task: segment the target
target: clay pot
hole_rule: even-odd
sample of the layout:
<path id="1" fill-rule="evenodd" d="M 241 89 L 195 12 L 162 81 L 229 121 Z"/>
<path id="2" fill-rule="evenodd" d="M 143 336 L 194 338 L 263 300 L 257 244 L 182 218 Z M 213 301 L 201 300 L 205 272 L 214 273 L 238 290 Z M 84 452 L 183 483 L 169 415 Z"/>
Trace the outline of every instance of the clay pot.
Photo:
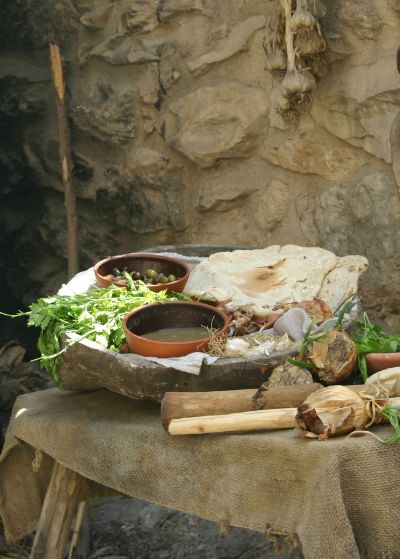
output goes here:
<path id="1" fill-rule="evenodd" d="M 110 280 L 104 277 L 111 273 L 114 268 L 122 269 L 126 266 L 130 272 L 134 270 L 142 274 L 149 268 L 156 270 L 159 274 L 161 272 L 167 276 L 173 273 L 177 278 L 175 281 L 166 283 L 152 285 L 148 285 L 149 289 L 155 292 L 158 292 L 166 289 L 177 293 L 183 291 L 189 277 L 190 270 L 186 263 L 170 257 L 149 253 L 132 253 L 123 255 L 115 256 L 104 259 L 95 264 L 94 271 L 97 285 L 104 288 L 113 284 L 119 286 L 118 282 Z"/>
<path id="2" fill-rule="evenodd" d="M 227 334 L 229 326 L 229 319 L 225 313 L 206 304 L 195 302 L 170 301 L 172 302 L 159 303 L 147 305 L 134 310 L 126 315 L 123 321 L 123 328 L 130 348 L 135 354 L 158 357 L 176 357 L 183 356 L 196 351 L 206 351 L 211 337 L 202 339 L 179 342 L 165 342 L 145 338 L 141 335 L 165 328 L 188 327 L 211 327 L 218 330 L 218 334 L 222 336 Z"/>
<path id="3" fill-rule="evenodd" d="M 390 368 L 400 366 L 400 352 L 395 353 L 370 353 L 366 355 L 366 362 L 369 373 L 373 373 Z"/>

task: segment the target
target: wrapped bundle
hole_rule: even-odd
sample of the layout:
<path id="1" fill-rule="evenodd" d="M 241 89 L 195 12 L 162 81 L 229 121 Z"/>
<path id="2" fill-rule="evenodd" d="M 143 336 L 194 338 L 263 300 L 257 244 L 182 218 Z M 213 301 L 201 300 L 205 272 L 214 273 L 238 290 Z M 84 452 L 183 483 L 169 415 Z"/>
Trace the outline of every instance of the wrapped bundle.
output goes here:
<path id="1" fill-rule="evenodd" d="M 378 372 L 368 377 L 365 382 L 366 387 L 371 387 L 369 386 L 376 385 L 382 387 L 389 390 L 390 396 L 395 396 L 400 395 L 400 367 L 394 367 L 392 368 L 386 369 Z"/>
<path id="2" fill-rule="evenodd" d="M 361 430 L 372 425 L 388 420 L 393 424 L 392 419 L 396 420 L 399 412 L 400 398 L 389 398 L 390 390 L 373 382 L 369 387 L 358 393 L 344 386 L 332 386 L 317 391 L 311 394 L 298 409 L 296 421 L 302 432 L 302 436 L 306 438 L 317 438 L 322 440 L 332 436 L 346 434 L 356 430 Z"/>

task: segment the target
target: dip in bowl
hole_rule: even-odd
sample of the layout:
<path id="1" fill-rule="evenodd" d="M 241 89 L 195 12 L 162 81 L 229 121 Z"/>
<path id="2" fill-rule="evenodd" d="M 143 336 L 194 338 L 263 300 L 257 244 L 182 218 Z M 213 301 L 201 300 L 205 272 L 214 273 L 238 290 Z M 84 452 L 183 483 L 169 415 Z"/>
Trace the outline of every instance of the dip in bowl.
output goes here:
<path id="1" fill-rule="evenodd" d="M 186 301 L 172 301 L 147 305 L 134 310 L 126 315 L 123 321 L 123 328 L 131 351 L 144 356 L 165 357 L 176 357 L 183 356 L 196 351 L 206 351 L 212 335 L 224 336 L 228 333 L 229 321 L 227 315 L 218 309 L 206 304 Z"/>

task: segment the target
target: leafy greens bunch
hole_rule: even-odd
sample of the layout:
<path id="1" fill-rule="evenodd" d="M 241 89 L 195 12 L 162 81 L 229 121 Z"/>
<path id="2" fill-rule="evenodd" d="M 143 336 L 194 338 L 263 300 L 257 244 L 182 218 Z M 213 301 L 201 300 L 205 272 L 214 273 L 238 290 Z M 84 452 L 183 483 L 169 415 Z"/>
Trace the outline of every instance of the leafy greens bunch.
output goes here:
<path id="1" fill-rule="evenodd" d="M 356 330 L 351 334 L 356 345 L 358 356 L 358 363 L 361 375 L 364 381 L 368 378 L 368 374 L 365 357 L 367 353 L 383 353 L 400 352 L 400 334 L 396 334 L 392 335 L 386 334 L 382 328 L 372 323 L 366 313 L 364 312 L 362 321 L 358 321 Z"/>
<path id="2" fill-rule="evenodd" d="M 184 300 L 188 298 L 184 295 L 162 291 L 157 293 L 152 291 L 142 282 L 134 282 L 127 273 L 128 287 L 111 286 L 106 288 L 96 288 L 85 293 L 68 296 L 55 295 L 43 298 L 30 305 L 28 311 L 19 313 L 11 317 L 28 316 L 28 326 L 40 327 L 38 346 L 40 353 L 39 360 L 42 366 L 56 381 L 60 381 L 60 356 L 70 346 L 84 339 L 92 340 L 114 351 L 118 351 L 120 345 L 126 340 L 122 327 L 122 320 L 127 313 L 135 308 L 151 303 L 161 303 L 167 300 L 175 299 Z M 74 333 L 79 336 L 71 339 L 63 346 L 62 336 L 67 333 Z"/>

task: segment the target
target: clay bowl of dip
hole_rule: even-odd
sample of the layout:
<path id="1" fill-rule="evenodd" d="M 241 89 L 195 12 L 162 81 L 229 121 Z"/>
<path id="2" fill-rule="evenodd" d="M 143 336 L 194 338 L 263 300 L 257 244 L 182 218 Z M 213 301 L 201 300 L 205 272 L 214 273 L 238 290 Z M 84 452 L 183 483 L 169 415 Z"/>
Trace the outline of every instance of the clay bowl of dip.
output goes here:
<path id="1" fill-rule="evenodd" d="M 123 321 L 123 328 L 131 351 L 140 355 L 166 358 L 183 356 L 196 351 L 206 351 L 211 338 L 208 328 L 213 330 L 213 335 L 217 334 L 222 336 L 227 334 L 229 326 L 229 319 L 226 314 L 218 309 L 202 303 L 183 301 L 172 301 L 163 303 L 149 304 L 134 310 L 126 315 Z"/>
<path id="2" fill-rule="evenodd" d="M 113 272 L 116 269 L 121 272 L 125 269 L 130 273 L 136 272 L 141 275 L 141 278 L 132 277 L 135 279 L 141 279 L 145 282 L 150 290 L 157 292 L 164 290 L 176 292 L 181 292 L 184 288 L 188 280 L 190 271 L 185 262 L 167 256 L 150 253 L 132 253 L 105 258 L 94 265 L 94 271 L 97 285 L 104 288 L 111 285 L 126 286 L 126 280 L 115 278 Z M 148 270 L 150 270 L 158 275 L 155 278 L 151 278 L 152 284 L 142 279 Z M 157 277 L 159 275 L 163 276 L 163 282 L 157 283 Z"/>
<path id="3" fill-rule="evenodd" d="M 371 374 L 383 370 L 394 367 L 400 366 L 400 352 L 395 353 L 370 353 L 365 356 L 367 368 Z"/>

